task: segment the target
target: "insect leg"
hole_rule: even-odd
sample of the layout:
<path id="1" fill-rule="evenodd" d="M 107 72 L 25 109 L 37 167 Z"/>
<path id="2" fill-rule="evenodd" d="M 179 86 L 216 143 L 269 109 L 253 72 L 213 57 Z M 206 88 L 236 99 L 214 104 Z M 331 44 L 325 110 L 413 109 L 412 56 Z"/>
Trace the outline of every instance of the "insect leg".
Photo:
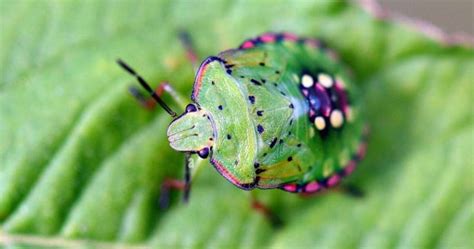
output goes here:
<path id="1" fill-rule="evenodd" d="M 273 227 L 277 228 L 282 226 L 284 224 L 283 223 L 280 217 L 273 212 L 270 208 L 263 203 L 258 200 L 257 199 L 255 195 L 251 191 L 251 207 L 257 212 L 261 214 L 269 220 Z"/>
<path id="2" fill-rule="evenodd" d="M 165 179 L 161 186 L 160 193 L 159 201 L 159 205 L 161 209 L 165 209 L 169 206 L 170 198 L 170 193 L 172 189 L 183 190 L 185 185 L 184 181 L 180 180 L 167 178 L 168 179 Z"/>
<path id="3" fill-rule="evenodd" d="M 162 96 L 164 92 L 167 92 L 172 98 L 180 107 L 184 109 L 186 105 L 186 101 L 184 97 L 179 93 L 167 82 L 163 82 L 158 85 L 158 86 L 154 91 L 155 94 L 160 97 Z M 155 108 L 156 106 L 156 102 L 152 97 L 148 97 L 142 94 L 137 87 L 133 86 L 131 86 L 130 88 L 129 86 L 129 91 L 134 98 L 144 107 L 151 110 Z"/>
<path id="4" fill-rule="evenodd" d="M 198 61 L 197 54 L 194 47 L 191 37 L 189 33 L 185 31 L 180 31 L 178 35 L 179 39 L 181 42 L 186 51 L 186 55 L 188 59 L 192 64 L 194 69 L 197 70 L 198 66 Z"/>
<path id="5" fill-rule="evenodd" d="M 187 202 L 189 198 L 190 191 L 191 185 L 191 174 L 190 165 L 191 153 L 187 152 L 185 155 L 185 170 L 184 179 L 182 180 L 168 178 L 164 180 L 163 184 L 161 185 L 159 202 L 160 208 L 165 209 L 169 206 L 170 196 L 170 190 L 174 189 L 183 191 L 183 202 Z"/>

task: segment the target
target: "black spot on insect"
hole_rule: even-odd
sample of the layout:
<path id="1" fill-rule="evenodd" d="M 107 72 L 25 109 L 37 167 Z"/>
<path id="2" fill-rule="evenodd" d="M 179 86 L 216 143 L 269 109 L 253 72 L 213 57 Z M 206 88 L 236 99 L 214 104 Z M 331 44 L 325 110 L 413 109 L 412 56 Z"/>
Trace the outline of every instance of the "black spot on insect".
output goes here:
<path id="1" fill-rule="evenodd" d="M 257 162 L 254 163 L 254 168 L 257 168 L 261 165 Z"/>
<path id="2" fill-rule="evenodd" d="M 266 171 L 265 169 L 256 169 L 255 173 L 256 171 L 256 174 L 259 174 Z"/>
<path id="3" fill-rule="evenodd" d="M 284 35 L 282 34 L 277 34 L 276 37 L 276 41 L 278 42 L 282 42 L 284 39 Z"/>
<path id="4" fill-rule="evenodd" d="M 210 84 L 215 85 L 215 82 L 213 81 L 210 82 L 212 83 Z"/>
<path id="5" fill-rule="evenodd" d="M 259 65 L 261 66 L 265 66 L 265 63 L 264 62 L 260 62 Z"/>
<path id="6" fill-rule="evenodd" d="M 277 137 L 273 138 L 270 144 L 270 148 L 273 148 L 275 145 L 277 141 L 277 138 L 275 138 Z"/>
<path id="7" fill-rule="evenodd" d="M 256 185 L 255 180 L 251 183 L 249 183 L 239 184 L 239 187 L 243 189 L 248 190 L 253 189 L 255 186 Z"/>
<path id="8" fill-rule="evenodd" d="M 230 140 L 232 139 L 230 138 L 232 138 L 230 134 L 227 134 L 227 139 Z"/>
<path id="9" fill-rule="evenodd" d="M 242 75 L 239 77 L 242 78 L 242 79 L 246 77 Z"/>
<path id="10" fill-rule="evenodd" d="M 296 147 L 301 147 L 303 145 L 300 143 L 296 145 L 298 146 Z"/>
<path id="11" fill-rule="evenodd" d="M 251 104 L 254 104 L 255 102 L 255 96 L 252 96 L 252 95 L 248 97 Z"/>
<path id="12" fill-rule="evenodd" d="M 261 44 L 264 42 L 259 38 L 261 37 L 257 37 L 257 38 L 253 40 L 254 44 L 257 45 Z"/>
<path id="13" fill-rule="evenodd" d="M 292 125 L 294 120 L 292 118 L 289 123 L 289 125 Z"/>
<path id="14" fill-rule="evenodd" d="M 289 161 L 289 162 L 293 160 L 293 158 L 291 156 L 286 159 Z"/>
<path id="15" fill-rule="evenodd" d="M 266 83 L 266 80 L 265 79 L 261 79 L 261 81 L 262 83 Z"/>
<path id="16" fill-rule="evenodd" d="M 280 74 L 280 71 L 278 70 L 275 71 L 276 74 Z"/>
<path id="17" fill-rule="evenodd" d="M 264 152 L 263 157 L 267 156 L 267 153 L 265 153 Z"/>
<path id="18" fill-rule="evenodd" d="M 221 105 L 219 105 L 218 108 L 219 110 L 223 110 L 223 106 Z"/>
<path id="19" fill-rule="evenodd" d="M 281 139 L 279 140 L 279 144 L 282 144 L 284 141 L 285 140 Z"/>
<path id="20" fill-rule="evenodd" d="M 211 141 L 213 141 L 213 138 L 211 137 L 208 139 Z"/>
<path id="21" fill-rule="evenodd" d="M 230 68 L 234 67 L 236 65 L 234 64 L 229 64 L 224 66 L 229 69 Z"/>
<path id="22" fill-rule="evenodd" d="M 260 177 L 258 176 L 256 176 L 254 183 L 255 181 L 255 185 L 259 183 L 260 179 Z"/>
<path id="23" fill-rule="evenodd" d="M 299 172 L 302 172 L 302 170 L 299 164 L 297 166 Z"/>
<path id="24" fill-rule="evenodd" d="M 294 109 L 294 105 L 291 103 L 289 106 L 289 108 Z"/>
<path id="25" fill-rule="evenodd" d="M 232 70 L 228 69 L 225 71 L 229 74 L 232 74 Z"/>
<path id="26" fill-rule="evenodd" d="M 298 184 L 297 187 L 297 188 L 296 192 L 301 193 L 303 190 L 303 188 L 305 185 Z"/>
<path id="27" fill-rule="evenodd" d="M 235 160 L 234 163 L 236 165 L 238 165 L 239 161 L 237 160 Z"/>
<path id="28" fill-rule="evenodd" d="M 249 80 L 256 85 L 260 85 L 258 86 L 262 85 L 262 83 L 254 79 Z"/>
<path id="29" fill-rule="evenodd" d="M 203 63 L 205 65 L 206 65 L 214 61 L 219 61 L 223 63 L 224 64 L 228 63 L 227 62 L 221 58 L 216 56 L 211 56 L 207 58 Z"/>
<path id="30" fill-rule="evenodd" d="M 262 110 L 260 110 L 256 112 L 258 116 L 263 116 L 263 112 L 265 111 Z"/>
<path id="31" fill-rule="evenodd" d="M 290 130 L 288 133 L 288 135 L 289 137 L 292 133 Z"/>
<path id="32" fill-rule="evenodd" d="M 257 127 L 257 129 L 260 134 L 264 132 L 264 130 L 263 126 L 259 124 Z"/>
<path id="33" fill-rule="evenodd" d="M 279 92 L 284 96 L 286 96 L 286 94 L 282 91 Z"/>
<path id="34" fill-rule="evenodd" d="M 276 88 L 278 86 L 277 83 L 273 83 L 273 84 Z"/>

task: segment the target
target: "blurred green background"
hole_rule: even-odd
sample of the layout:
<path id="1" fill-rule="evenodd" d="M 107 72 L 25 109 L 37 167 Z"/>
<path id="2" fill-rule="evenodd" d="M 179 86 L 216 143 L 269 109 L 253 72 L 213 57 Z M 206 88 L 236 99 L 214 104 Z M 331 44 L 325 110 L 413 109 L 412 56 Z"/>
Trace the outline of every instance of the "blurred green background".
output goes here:
<path id="1" fill-rule="evenodd" d="M 0 0 L 0 246 L 8 248 L 38 247 L 145 248 L 473 248 L 474 215 L 473 104 L 474 53 L 471 44 L 446 44 L 427 37 L 415 28 L 389 20 L 377 19 L 355 3 L 340 1 L 287 1 L 283 0 L 193 1 L 66 1 Z M 243 40 L 266 31 L 290 31 L 304 36 L 319 37 L 340 53 L 342 62 L 352 68 L 354 77 L 362 92 L 371 134 L 367 157 L 352 176 L 345 180 L 362 188 L 367 195 L 362 199 L 355 199 L 336 192 L 305 199 L 277 190 L 257 191 L 257 195 L 282 217 L 285 225 L 277 230 L 249 207 L 249 194 L 232 186 L 211 167 L 206 167 L 194 184 L 190 203 L 184 206 L 176 198 L 168 210 L 160 210 L 157 203 L 159 188 L 164 177 L 181 177 L 182 155 L 170 150 L 164 134 L 170 118 L 160 110 L 147 113 L 127 94 L 127 87 L 136 83 L 115 64 L 116 57 L 124 58 L 154 84 L 167 79 L 184 94 L 189 96 L 194 73 L 177 38 L 179 29 L 189 30 L 201 58 L 239 45 Z"/>

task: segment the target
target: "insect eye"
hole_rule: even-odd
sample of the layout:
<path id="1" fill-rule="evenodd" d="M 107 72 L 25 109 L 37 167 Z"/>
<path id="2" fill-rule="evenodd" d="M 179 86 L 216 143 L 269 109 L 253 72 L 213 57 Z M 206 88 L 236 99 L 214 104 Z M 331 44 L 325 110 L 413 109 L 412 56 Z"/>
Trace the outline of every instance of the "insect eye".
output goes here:
<path id="1" fill-rule="evenodd" d="M 197 152 L 197 153 L 199 156 L 200 157 L 204 159 L 208 157 L 209 153 L 209 147 L 208 149 L 207 147 L 203 149 Z"/>
<path id="2" fill-rule="evenodd" d="M 197 107 L 193 104 L 188 104 L 186 107 L 186 112 L 195 112 L 197 111 Z"/>

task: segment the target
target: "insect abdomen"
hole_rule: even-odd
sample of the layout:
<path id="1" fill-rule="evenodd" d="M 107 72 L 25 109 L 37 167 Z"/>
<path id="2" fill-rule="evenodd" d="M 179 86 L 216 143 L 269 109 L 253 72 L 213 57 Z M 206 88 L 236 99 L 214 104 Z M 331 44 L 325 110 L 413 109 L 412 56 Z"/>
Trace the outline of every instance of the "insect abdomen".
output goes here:
<path id="1" fill-rule="evenodd" d="M 365 146 L 363 139 L 363 125 L 359 116 L 359 102 L 353 86 L 340 63 L 335 60 L 335 53 L 323 47 L 321 42 L 313 39 L 300 38 L 290 34 L 266 34 L 244 42 L 238 50 L 227 51 L 220 54 L 230 74 L 240 83 L 245 90 L 249 101 L 248 106 L 253 118 L 255 131 L 258 137 L 258 151 L 254 163 L 257 176 L 256 185 L 261 188 L 273 188 L 277 187 L 290 192 L 312 192 L 335 185 L 344 176 L 350 173 L 362 156 Z"/>

